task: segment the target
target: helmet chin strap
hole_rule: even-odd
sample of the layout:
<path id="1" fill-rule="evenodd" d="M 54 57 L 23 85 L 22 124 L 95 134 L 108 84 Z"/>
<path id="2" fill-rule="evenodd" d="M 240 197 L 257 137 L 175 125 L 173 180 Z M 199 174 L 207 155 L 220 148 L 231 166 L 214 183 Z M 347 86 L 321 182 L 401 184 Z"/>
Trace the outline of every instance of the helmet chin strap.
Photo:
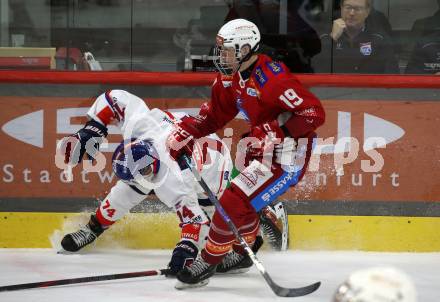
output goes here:
<path id="1" fill-rule="evenodd" d="M 249 60 L 252 56 L 258 49 L 259 48 L 259 44 L 256 44 L 248 53 L 248 54 L 239 61 L 239 65 L 238 66 L 237 71 L 239 71 L 243 63 Z"/>

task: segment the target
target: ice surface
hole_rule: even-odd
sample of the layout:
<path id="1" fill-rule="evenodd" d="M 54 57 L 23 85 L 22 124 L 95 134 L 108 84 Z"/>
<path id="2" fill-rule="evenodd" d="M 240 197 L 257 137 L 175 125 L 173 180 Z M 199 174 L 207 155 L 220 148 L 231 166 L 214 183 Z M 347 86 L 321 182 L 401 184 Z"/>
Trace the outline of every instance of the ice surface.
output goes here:
<path id="1" fill-rule="evenodd" d="M 343 281 L 350 272 L 359 269 L 374 266 L 394 266 L 408 273 L 413 279 L 418 291 L 419 301 L 426 302 L 437 301 L 440 296 L 440 253 L 377 253 L 355 252 L 313 252 L 299 251 L 277 252 L 262 251 L 258 256 L 276 283 L 286 287 L 295 287 L 302 286 L 318 281 L 322 281 L 322 286 L 318 291 L 308 296 L 299 298 L 283 298 L 275 296 L 255 268 L 246 274 L 215 276 L 206 287 L 202 288 L 180 291 L 174 289 L 175 280 L 159 276 L 89 283 L 39 289 L 24 290 L 12 292 L 0 292 L 0 302 L 21 302 L 25 301 L 42 302 L 116 302 L 127 301 L 131 302 L 150 301 L 190 302 L 285 301 L 289 300 L 310 302 L 329 301 L 337 285 Z M 57 254 L 51 249 L 0 249 L 0 286 L 23 283 L 97 275 L 140 271 L 165 268 L 171 251 L 167 250 L 90 250 L 83 254 L 63 255 Z"/>

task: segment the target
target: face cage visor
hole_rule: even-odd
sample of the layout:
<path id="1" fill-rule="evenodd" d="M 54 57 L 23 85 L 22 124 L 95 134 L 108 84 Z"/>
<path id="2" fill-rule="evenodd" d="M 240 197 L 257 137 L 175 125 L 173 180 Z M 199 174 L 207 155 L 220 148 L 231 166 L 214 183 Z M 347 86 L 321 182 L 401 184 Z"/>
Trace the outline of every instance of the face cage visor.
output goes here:
<path id="1" fill-rule="evenodd" d="M 223 45 L 216 44 L 213 54 L 214 56 L 213 62 L 218 71 L 225 75 L 231 76 L 238 70 L 241 65 L 241 53 L 237 46 L 235 47 L 226 47 Z"/>

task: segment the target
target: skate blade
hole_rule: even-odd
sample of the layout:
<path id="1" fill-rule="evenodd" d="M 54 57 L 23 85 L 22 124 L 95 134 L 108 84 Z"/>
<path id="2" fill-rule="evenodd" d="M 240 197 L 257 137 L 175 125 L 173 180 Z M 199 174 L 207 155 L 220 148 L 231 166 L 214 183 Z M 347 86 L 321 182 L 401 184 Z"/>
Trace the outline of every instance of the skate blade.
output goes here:
<path id="1" fill-rule="evenodd" d="M 68 255 L 77 254 L 74 252 L 67 251 L 62 248 L 56 252 L 58 253 L 56 254 L 66 255 Z"/>
<path id="2" fill-rule="evenodd" d="M 65 255 L 78 255 L 83 253 L 83 251 L 75 251 L 77 252 L 68 251 L 61 247 L 56 253 L 58 254 Z"/>
<path id="3" fill-rule="evenodd" d="M 205 286 L 209 283 L 209 279 L 206 279 L 198 283 L 194 284 L 183 283 L 183 282 L 177 280 L 175 287 L 177 290 L 181 290 L 193 288 L 197 288 Z"/>
<path id="4" fill-rule="evenodd" d="M 225 272 L 216 272 L 216 274 L 221 275 L 238 274 L 242 274 L 247 272 L 250 271 L 250 268 L 241 268 L 239 269 L 232 270 Z"/>

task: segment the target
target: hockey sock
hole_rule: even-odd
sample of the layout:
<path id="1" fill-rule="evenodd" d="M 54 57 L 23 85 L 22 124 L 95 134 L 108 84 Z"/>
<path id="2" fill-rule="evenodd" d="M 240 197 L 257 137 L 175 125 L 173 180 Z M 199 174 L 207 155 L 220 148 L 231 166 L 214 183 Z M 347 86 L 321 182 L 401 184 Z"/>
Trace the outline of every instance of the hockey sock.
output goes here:
<path id="1" fill-rule="evenodd" d="M 259 226 L 259 221 L 256 212 L 246 199 L 242 198 L 238 192 L 234 191 L 234 187 L 231 187 L 225 191 L 220 200 L 220 202 L 232 221 L 239 231 L 245 238 L 245 240 L 251 243 L 255 241 L 255 237 L 258 232 Z M 232 245 L 236 240 L 235 236 L 224 221 L 222 216 L 216 211 L 213 216 L 206 245 L 201 254 L 204 260 L 211 264 L 216 264 L 220 263 L 225 255 L 232 249 Z"/>
<path id="2" fill-rule="evenodd" d="M 97 223 L 103 228 L 101 229 L 106 229 L 111 226 L 111 225 L 115 223 L 115 221 L 111 221 L 107 219 L 102 215 L 101 210 L 102 209 L 98 208 L 95 215 L 92 216 L 95 217 L 96 224 Z"/>

